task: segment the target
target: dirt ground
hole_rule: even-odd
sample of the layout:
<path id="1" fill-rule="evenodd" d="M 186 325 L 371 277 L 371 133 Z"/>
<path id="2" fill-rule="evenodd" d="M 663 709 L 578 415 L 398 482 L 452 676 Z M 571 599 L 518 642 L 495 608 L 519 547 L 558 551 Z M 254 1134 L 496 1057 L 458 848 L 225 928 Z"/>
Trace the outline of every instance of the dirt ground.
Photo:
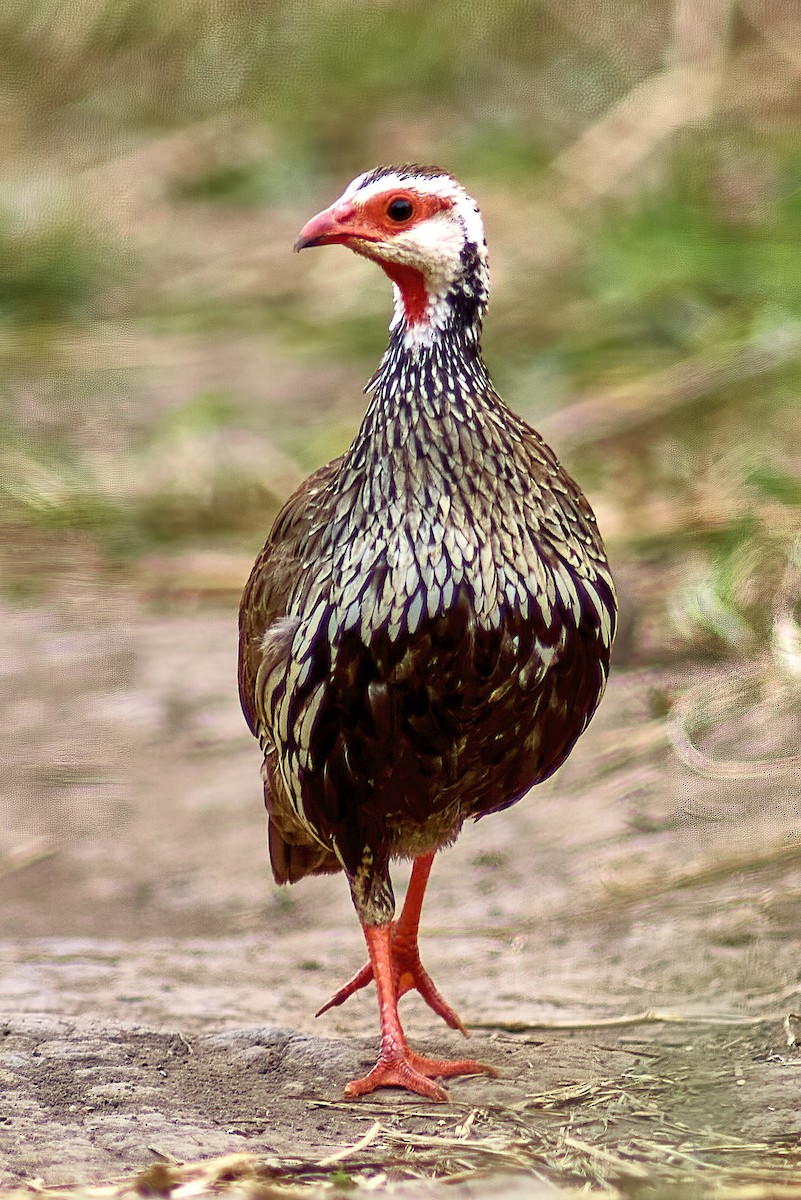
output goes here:
<path id="1" fill-rule="evenodd" d="M 453 1080 L 447 1106 L 388 1090 L 359 1102 L 342 1101 L 342 1086 L 376 1054 L 377 1015 L 372 989 L 316 1021 L 313 1013 L 364 958 L 362 940 L 342 878 L 325 878 L 280 891 L 268 875 L 257 749 L 239 714 L 234 685 L 235 619 L 232 603 L 203 606 L 147 601 L 129 589 L 98 593 L 78 572 L 46 603 L 3 602 L 0 626 L 3 821 L 0 827 L 0 1186 L 56 1187 L 139 1176 L 139 1193 L 166 1193 L 182 1175 L 180 1165 L 227 1156 L 216 1178 L 398 1189 L 405 1194 L 450 1196 L 535 1195 L 549 1184 L 639 1195 L 780 1195 L 752 1189 L 759 1181 L 801 1185 L 801 1054 L 788 1040 L 786 1017 L 801 1010 L 801 792 L 797 770 L 727 768 L 730 760 L 781 754 L 797 745 L 798 723 L 780 702 L 769 726 L 731 715 L 705 736 L 705 749 L 721 766 L 700 775 L 675 754 L 663 715 L 668 701 L 695 688 L 701 697 L 725 697 L 737 684 L 730 667 L 615 672 L 600 713 L 562 772 L 515 808 L 471 827 L 434 867 L 424 918 L 422 956 L 442 990 L 474 1032 L 469 1052 L 497 1066 L 501 1077 Z M 401 1006 L 411 1041 L 427 1051 L 456 1055 L 462 1041 L 413 996 Z"/>

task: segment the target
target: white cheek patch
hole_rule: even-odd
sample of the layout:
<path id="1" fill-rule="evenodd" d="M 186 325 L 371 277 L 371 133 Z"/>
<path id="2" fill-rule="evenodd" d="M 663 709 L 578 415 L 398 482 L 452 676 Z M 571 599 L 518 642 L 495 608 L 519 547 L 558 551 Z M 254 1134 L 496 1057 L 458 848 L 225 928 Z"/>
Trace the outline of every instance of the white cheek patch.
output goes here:
<path id="1" fill-rule="evenodd" d="M 426 280 L 427 290 L 432 299 L 446 294 L 460 273 L 461 267 L 461 253 L 464 242 L 464 233 L 458 222 L 454 220 L 449 212 L 440 212 L 408 230 L 397 234 L 381 246 L 381 256 L 389 261 L 406 264 L 419 270 Z"/>

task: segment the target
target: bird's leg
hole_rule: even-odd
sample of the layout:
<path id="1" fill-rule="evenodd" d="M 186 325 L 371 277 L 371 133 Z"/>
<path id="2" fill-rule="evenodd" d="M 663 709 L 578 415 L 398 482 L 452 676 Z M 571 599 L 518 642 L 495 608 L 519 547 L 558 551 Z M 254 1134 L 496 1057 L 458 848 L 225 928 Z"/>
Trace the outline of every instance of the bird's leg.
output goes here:
<path id="1" fill-rule="evenodd" d="M 407 991 L 416 988 L 432 1009 L 452 1028 L 458 1030 L 466 1037 L 470 1035 L 456 1013 L 441 996 L 420 960 L 418 944 L 419 923 L 424 896 L 435 853 L 431 852 L 415 858 L 402 911 L 399 918 L 391 924 L 393 980 L 396 999 L 400 999 Z M 353 994 L 370 983 L 374 976 L 372 962 L 368 961 L 315 1015 L 319 1016 L 331 1008 L 340 1005 Z"/>
<path id="2" fill-rule="evenodd" d="M 433 1078 L 478 1073 L 497 1074 L 494 1068 L 474 1060 L 447 1060 L 433 1059 L 416 1054 L 408 1045 L 399 1018 L 397 1007 L 397 988 L 393 966 L 392 924 L 369 925 L 363 922 L 363 929 L 367 943 L 372 972 L 377 988 L 381 1026 L 381 1046 L 378 1060 L 374 1068 L 365 1076 L 348 1083 L 345 1089 L 345 1098 L 359 1097 L 385 1086 L 399 1086 L 433 1100 L 447 1101 L 447 1093 Z"/>
<path id="3" fill-rule="evenodd" d="M 467 1037 L 469 1033 L 455 1011 L 446 1003 L 420 961 L 418 942 L 419 924 L 424 895 L 434 858 L 434 851 L 415 859 L 401 915 L 394 924 L 392 937 L 393 969 L 396 982 L 396 994 L 398 999 L 414 987 L 432 1009 L 452 1028 L 457 1030 Z"/>

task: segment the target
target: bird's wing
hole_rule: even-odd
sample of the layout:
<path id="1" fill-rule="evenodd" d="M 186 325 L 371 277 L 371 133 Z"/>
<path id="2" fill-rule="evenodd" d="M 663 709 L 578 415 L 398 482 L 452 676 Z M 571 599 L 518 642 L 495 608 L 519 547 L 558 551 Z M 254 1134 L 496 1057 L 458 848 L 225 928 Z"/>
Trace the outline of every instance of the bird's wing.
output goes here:
<path id="1" fill-rule="evenodd" d="M 254 735 L 259 736 L 259 717 L 256 707 L 255 686 L 257 673 L 263 661 L 263 639 L 268 629 L 285 616 L 288 598 L 301 570 L 297 552 L 300 541 L 325 504 L 328 486 L 335 477 L 342 460 L 341 456 L 315 471 L 292 495 L 277 515 L 266 543 L 255 563 L 243 593 L 239 614 L 239 666 L 238 671 L 240 702 L 247 722 Z"/>

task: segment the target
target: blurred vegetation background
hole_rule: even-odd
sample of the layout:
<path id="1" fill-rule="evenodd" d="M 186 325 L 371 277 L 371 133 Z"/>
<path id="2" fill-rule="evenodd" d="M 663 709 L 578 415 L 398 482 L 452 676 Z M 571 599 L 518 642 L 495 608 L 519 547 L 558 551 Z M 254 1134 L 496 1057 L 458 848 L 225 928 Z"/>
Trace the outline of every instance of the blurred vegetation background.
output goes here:
<path id="1" fill-rule="evenodd" d="M 499 0 L 491 4 L 417 0 L 5 0 L 0 15 L 0 509 L 4 587 L 15 594 L 54 594 L 75 569 L 102 585 L 117 577 L 157 597 L 234 598 L 279 503 L 309 470 L 348 445 L 364 409 L 362 389 L 385 345 L 390 290 L 380 271 L 340 250 L 294 258 L 290 250 L 300 224 L 335 197 L 354 174 L 385 161 L 435 161 L 455 173 L 480 201 L 487 225 L 494 287 L 484 346 L 496 385 L 509 403 L 539 427 L 592 497 L 622 583 L 627 610 L 620 660 L 655 663 L 677 655 L 754 656 L 798 600 L 799 563 L 792 566 L 801 502 L 801 14 L 795 0 Z"/>

